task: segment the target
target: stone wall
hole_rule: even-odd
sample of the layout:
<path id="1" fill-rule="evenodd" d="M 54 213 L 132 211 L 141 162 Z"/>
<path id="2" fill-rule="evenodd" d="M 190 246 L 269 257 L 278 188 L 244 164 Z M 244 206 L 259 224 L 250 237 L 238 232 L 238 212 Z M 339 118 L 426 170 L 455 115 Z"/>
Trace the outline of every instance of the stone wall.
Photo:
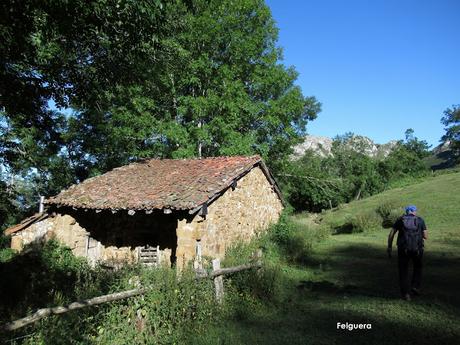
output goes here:
<path id="1" fill-rule="evenodd" d="M 283 207 L 282 203 L 261 169 L 256 167 L 238 181 L 235 189 L 230 188 L 220 197 L 208 206 L 208 214 L 204 217 L 197 215 L 193 217 L 180 219 L 178 223 L 177 234 L 178 241 L 177 252 L 177 264 L 179 269 L 195 257 L 197 242 L 198 240 L 201 246 L 203 256 L 216 257 L 222 258 L 227 248 L 239 241 L 248 241 L 262 231 L 268 228 L 270 224 L 277 222 Z"/>
<path id="2" fill-rule="evenodd" d="M 47 218 L 35 223 L 20 231 L 12 235 L 11 240 L 11 248 L 15 250 L 20 251 L 27 245 L 34 242 L 44 241 L 49 239 L 52 230 L 54 226 L 53 218 Z"/>
<path id="3" fill-rule="evenodd" d="M 45 241 L 53 238 L 69 247 L 76 256 L 86 256 L 86 240 L 89 234 L 86 230 L 79 226 L 79 225 L 74 218 L 68 215 L 57 215 L 37 222 L 18 232 L 12 235 L 11 247 L 16 250 L 21 251 L 26 245 L 37 242 Z"/>

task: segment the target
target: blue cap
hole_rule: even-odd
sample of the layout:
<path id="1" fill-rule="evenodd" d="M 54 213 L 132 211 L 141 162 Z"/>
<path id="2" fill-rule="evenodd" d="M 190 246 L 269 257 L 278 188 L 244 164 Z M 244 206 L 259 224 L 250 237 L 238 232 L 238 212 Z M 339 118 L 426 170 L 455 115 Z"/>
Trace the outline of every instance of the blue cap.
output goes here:
<path id="1" fill-rule="evenodd" d="M 406 214 L 408 214 L 412 212 L 416 212 L 417 211 L 417 207 L 414 205 L 410 205 L 405 208 Z"/>

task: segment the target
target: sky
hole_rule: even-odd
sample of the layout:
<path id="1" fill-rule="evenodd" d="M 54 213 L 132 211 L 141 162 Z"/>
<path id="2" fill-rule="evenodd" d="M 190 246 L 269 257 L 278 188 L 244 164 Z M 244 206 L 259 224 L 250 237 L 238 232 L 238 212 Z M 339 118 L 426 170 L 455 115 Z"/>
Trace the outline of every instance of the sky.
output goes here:
<path id="1" fill-rule="evenodd" d="M 284 50 L 284 64 L 295 67 L 299 74 L 297 82 L 305 96 L 315 96 L 322 104 L 322 110 L 317 119 L 308 124 L 307 129 L 309 134 L 333 137 L 348 132 L 365 135 L 380 144 L 396 139 L 403 139 L 405 130 L 413 127 L 416 136 L 434 146 L 438 145 L 444 130 L 440 121 L 445 109 L 460 102 L 460 0 L 270 0 L 266 0 L 279 29 L 279 45 Z"/>

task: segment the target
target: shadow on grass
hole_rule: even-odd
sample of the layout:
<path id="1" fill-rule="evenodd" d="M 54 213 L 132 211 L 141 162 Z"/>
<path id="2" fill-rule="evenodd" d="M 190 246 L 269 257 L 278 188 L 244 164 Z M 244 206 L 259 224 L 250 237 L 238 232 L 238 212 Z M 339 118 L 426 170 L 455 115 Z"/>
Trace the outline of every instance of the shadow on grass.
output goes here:
<path id="1" fill-rule="evenodd" d="M 215 344 L 354 344 L 371 344 L 392 345 L 405 344 L 430 345 L 434 343 L 439 344 L 458 344 L 458 334 L 449 333 L 437 326 L 429 327 L 423 324 L 414 325 L 409 318 L 406 322 L 387 319 L 364 313 L 345 311 L 335 308 L 323 310 L 315 309 L 306 310 L 304 315 L 297 314 L 287 317 L 288 310 L 271 315 L 267 318 L 256 318 L 247 320 L 242 329 L 237 324 L 238 332 L 230 328 L 230 332 L 226 334 L 224 340 L 221 336 L 219 342 L 211 342 Z M 346 324 L 371 324 L 371 329 L 352 330 L 337 328 L 337 323 Z"/>
<path id="2" fill-rule="evenodd" d="M 334 228 L 333 231 L 333 235 L 344 234 L 349 234 L 353 233 L 354 228 L 352 223 L 350 222 L 345 222 L 345 223 L 341 225 Z"/>
<path id="3" fill-rule="evenodd" d="M 417 304 L 366 296 L 359 291 L 357 287 L 351 285 L 341 286 L 327 281 L 313 282 L 303 280 L 289 301 L 275 307 L 271 305 L 260 310 L 252 306 L 243 319 L 241 313 L 210 326 L 206 334 L 201 336 L 191 336 L 189 344 L 339 344 L 381 344 L 385 345 L 412 344 L 424 345 L 433 344 L 458 344 L 460 329 L 451 324 L 443 328 L 443 320 L 437 314 L 431 321 L 428 313 L 424 319 L 414 316 L 422 310 Z M 359 323 L 373 325 L 371 330 L 359 330 L 337 329 L 337 322 L 354 324 Z M 446 319 L 455 315 L 444 313 Z"/>
<path id="4" fill-rule="evenodd" d="M 338 291 L 342 291 L 343 287 L 350 286 L 357 287 L 352 291 L 344 290 L 344 292 L 359 293 L 363 295 L 390 298 L 399 298 L 399 293 L 397 260 L 397 254 L 395 249 L 391 259 L 388 258 L 386 252 L 379 246 L 364 244 L 355 244 L 351 245 L 344 245 L 330 249 L 326 254 L 312 254 L 310 258 L 304 260 L 305 266 L 318 271 L 322 280 L 338 286 Z M 460 258 L 440 252 L 434 252 L 426 251 L 423 258 L 424 265 L 422 282 L 423 296 L 419 299 L 428 302 L 441 302 L 460 311 L 460 298 L 458 291 L 460 284 L 460 276 L 457 271 L 460 266 Z M 318 282 L 313 282 L 311 286 L 317 291 L 324 285 L 324 291 L 330 291 L 331 287 L 323 282 L 317 286 Z"/>
<path id="5" fill-rule="evenodd" d="M 280 270 L 284 291 L 291 290 L 282 301 L 265 303 L 258 311 L 257 305 L 240 303 L 236 312 L 217 324 L 210 327 L 206 336 L 190 337 L 190 344 L 375 344 L 457 344 L 460 336 L 460 326 L 456 322 L 460 317 L 460 301 L 457 296 L 460 279 L 457 272 L 460 262 L 460 257 L 434 251 L 427 251 L 424 260 L 425 266 L 423 284 L 423 295 L 408 303 L 400 299 L 398 282 L 397 253 L 389 260 L 384 247 L 363 243 L 342 243 L 319 250 L 309 250 L 292 260 L 296 267 L 296 273 L 303 268 L 307 273 L 303 279 L 286 271 Z M 355 330 L 337 329 L 337 322 L 346 323 L 372 323 L 372 330 Z"/>
<path id="6" fill-rule="evenodd" d="M 247 312 L 226 320 L 222 323 L 211 328 L 206 341 L 202 339 L 191 340 L 191 344 L 392 344 L 457 344 L 460 336 L 460 327 L 456 322 L 460 317 L 460 301 L 457 296 L 460 279 L 457 272 L 460 262 L 460 257 L 446 256 L 438 252 L 427 252 L 424 259 L 425 269 L 423 284 L 423 295 L 410 302 L 400 301 L 398 284 L 397 253 L 390 260 L 380 246 L 353 244 L 332 248 L 325 254 L 312 254 L 310 260 L 304 260 L 304 266 L 317 271 L 307 280 L 295 280 L 286 273 L 282 275 L 285 283 L 294 287 L 292 294 L 282 303 L 271 305 L 260 311 L 251 306 Z M 346 323 L 372 323 L 372 330 L 357 330 L 337 329 L 337 322 Z"/>
<path id="7" fill-rule="evenodd" d="M 365 291 L 360 290 L 358 286 L 351 284 L 341 285 L 325 280 L 319 281 L 301 280 L 297 286 L 297 290 L 301 291 L 305 290 L 326 295 L 351 295 L 349 294 L 359 295 L 357 294 L 369 296 L 371 295 Z"/>

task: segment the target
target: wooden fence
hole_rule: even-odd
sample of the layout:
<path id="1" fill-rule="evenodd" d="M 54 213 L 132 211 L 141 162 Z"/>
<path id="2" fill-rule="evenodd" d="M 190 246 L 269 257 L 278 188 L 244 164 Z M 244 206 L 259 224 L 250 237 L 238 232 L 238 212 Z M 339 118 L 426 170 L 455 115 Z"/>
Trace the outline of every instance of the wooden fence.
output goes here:
<path id="1" fill-rule="evenodd" d="M 48 316 L 53 315 L 57 315 L 66 313 L 70 311 L 92 306 L 124 299 L 144 294 L 151 289 L 143 287 L 141 288 L 109 294 L 71 303 L 65 306 L 59 306 L 39 309 L 35 313 L 20 319 L 4 324 L 0 329 L 7 331 L 12 331 L 24 327 Z M 259 250 L 256 254 L 253 262 L 237 266 L 225 268 L 220 268 L 220 259 L 214 259 L 212 263 L 213 270 L 209 272 L 200 268 L 196 269 L 196 279 L 200 279 L 209 278 L 214 280 L 216 299 L 217 303 L 223 303 L 224 291 L 223 276 L 250 269 L 255 268 L 262 268 L 261 258 L 262 252 Z"/>

